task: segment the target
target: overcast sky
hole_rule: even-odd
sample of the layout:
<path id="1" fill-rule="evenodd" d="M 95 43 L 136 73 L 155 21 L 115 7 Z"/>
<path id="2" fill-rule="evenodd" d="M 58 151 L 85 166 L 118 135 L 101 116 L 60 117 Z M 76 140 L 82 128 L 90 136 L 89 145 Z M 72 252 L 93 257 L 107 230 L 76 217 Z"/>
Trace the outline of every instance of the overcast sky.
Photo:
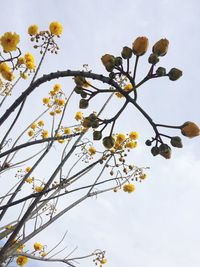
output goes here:
<path id="1" fill-rule="evenodd" d="M 42 70 L 45 74 L 51 71 L 70 69 L 80 69 L 86 62 L 94 72 L 105 72 L 100 60 L 101 56 L 106 53 L 119 55 L 123 46 L 130 46 L 137 36 L 148 36 L 150 43 L 150 48 L 158 39 L 167 38 L 170 42 L 169 52 L 162 60 L 161 65 L 167 68 L 176 67 L 182 69 L 184 74 L 182 78 L 176 82 L 171 82 L 167 79 L 162 79 L 151 82 L 139 90 L 139 102 L 158 123 L 179 125 L 189 120 L 193 121 L 200 125 L 199 89 L 200 79 L 199 49 L 200 45 L 200 2 L 196 0 L 154 0 L 150 1 L 140 0 L 72 0 L 46 0 L 40 1 L 10 0 L 6 3 L 2 1 L 0 35 L 7 31 L 15 31 L 21 35 L 22 45 L 26 51 L 30 46 L 26 32 L 29 25 L 37 23 L 41 29 L 46 29 L 51 22 L 57 20 L 63 24 L 63 35 L 59 41 L 60 47 L 59 55 L 48 58 L 48 66 L 44 66 Z M 139 147 L 133 154 L 135 164 L 151 167 L 148 173 L 148 179 L 143 183 L 136 186 L 136 193 L 128 195 L 121 192 L 116 194 L 112 193 L 99 196 L 97 200 L 93 199 L 75 209 L 60 221 L 44 233 L 40 239 L 44 242 L 51 245 L 60 239 L 66 228 L 69 232 L 65 243 L 71 247 L 78 245 L 80 254 L 86 254 L 97 248 L 105 249 L 109 267 L 147 267 L 200 267 L 200 232 L 199 228 L 200 222 L 199 204 L 200 200 L 200 147 L 199 138 L 190 140 L 183 137 L 184 146 L 182 150 L 174 150 L 172 159 L 168 161 L 162 158 L 153 158 L 144 143 L 151 133 L 150 125 L 135 111 L 130 109 L 122 117 L 118 126 L 120 131 L 138 130 L 140 137 Z M 42 267 L 46 264 L 33 261 L 30 266 Z M 92 261 L 79 264 L 83 267 L 93 266 Z M 147 57 L 141 60 L 146 68 Z M 52 264 L 57 267 L 61 264 Z M 140 67 L 142 73 L 144 67 Z"/>

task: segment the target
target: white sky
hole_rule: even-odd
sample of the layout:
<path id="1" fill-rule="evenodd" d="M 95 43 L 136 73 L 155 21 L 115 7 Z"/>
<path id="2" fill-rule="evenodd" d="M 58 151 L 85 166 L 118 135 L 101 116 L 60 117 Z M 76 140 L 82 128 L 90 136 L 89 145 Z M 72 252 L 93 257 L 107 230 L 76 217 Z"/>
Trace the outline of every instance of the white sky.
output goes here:
<path id="1" fill-rule="evenodd" d="M 137 36 L 148 36 L 151 46 L 162 37 L 170 40 L 170 47 L 167 56 L 162 59 L 161 65 L 168 68 L 177 67 L 183 70 L 184 74 L 178 82 L 170 82 L 167 78 L 151 82 L 139 90 L 139 101 L 153 117 L 156 122 L 176 125 L 191 120 L 200 125 L 199 91 L 200 77 L 199 51 L 200 37 L 199 19 L 200 15 L 200 4 L 198 0 L 159 0 L 146 1 L 142 0 L 125 0 L 121 1 L 113 0 L 70 0 L 17 1 L 11 0 L 7 4 L 2 4 L 0 35 L 7 31 L 15 31 L 23 36 L 20 38 L 25 40 L 23 45 L 26 50 L 29 43 L 26 33 L 28 25 L 37 23 L 41 29 L 46 29 L 51 21 L 58 20 L 63 24 L 64 32 L 59 42 L 61 51 L 58 56 L 49 57 L 48 66 L 43 67 L 44 74 L 52 71 L 68 69 L 80 69 L 84 63 L 88 63 L 93 72 L 105 72 L 99 59 L 103 54 L 108 53 L 119 55 L 122 47 L 126 45 L 130 46 Z M 184 149 L 174 151 L 171 161 L 160 158 L 152 158 L 144 142 L 151 135 L 151 128 L 137 112 L 130 109 L 127 113 L 123 115 L 118 126 L 120 131 L 128 131 L 134 128 L 140 133 L 140 145 L 133 157 L 136 164 L 151 167 L 147 180 L 143 183 L 138 185 L 135 194 L 129 195 L 122 193 L 101 195 L 97 200 L 93 199 L 75 209 L 44 234 L 42 240 L 48 244 L 56 243 L 67 228 L 69 233 L 66 241 L 73 245 L 78 245 L 80 254 L 87 254 L 97 247 L 107 250 L 108 267 L 120 266 L 127 267 L 169 267 L 200 267 L 200 233 L 199 229 L 200 221 L 199 205 L 200 201 L 200 149 L 199 138 L 191 140 L 184 138 Z M 32 262 L 30 266 L 44 267 L 44 263 Z M 94 264 L 90 262 L 80 264 L 81 267 L 90 267 Z M 142 60 L 145 67 L 147 57 Z M 52 264 L 57 267 L 61 264 Z"/>

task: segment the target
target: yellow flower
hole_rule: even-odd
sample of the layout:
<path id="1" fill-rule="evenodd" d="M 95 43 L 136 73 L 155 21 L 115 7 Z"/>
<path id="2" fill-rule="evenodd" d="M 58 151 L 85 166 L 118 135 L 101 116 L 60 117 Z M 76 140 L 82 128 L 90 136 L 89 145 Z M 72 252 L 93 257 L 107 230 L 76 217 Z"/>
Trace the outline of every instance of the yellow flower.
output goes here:
<path id="1" fill-rule="evenodd" d="M 55 113 L 56 112 L 52 111 L 48 113 L 52 116 L 56 115 L 55 114 Z"/>
<path id="2" fill-rule="evenodd" d="M 134 184 L 125 184 L 123 187 L 123 191 L 126 192 L 130 193 L 134 192 L 135 188 Z"/>
<path id="3" fill-rule="evenodd" d="M 189 122 L 184 123 L 181 127 L 181 133 L 185 136 L 191 138 L 195 137 L 200 135 L 200 128 L 193 122 L 187 121 Z"/>
<path id="4" fill-rule="evenodd" d="M 43 186 L 37 186 L 33 189 L 38 193 L 41 192 L 43 190 Z"/>
<path id="5" fill-rule="evenodd" d="M 47 130 L 43 130 L 42 134 L 41 135 L 43 139 L 48 138 L 49 135 Z"/>
<path id="6" fill-rule="evenodd" d="M 126 139 L 126 136 L 124 134 L 120 133 L 117 135 L 117 138 L 116 142 L 120 144 Z"/>
<path id="7" fill-rule="evenodd" d="M 32 54 L 28 52 L 29 53 L 26 53 L 24 57 L 25 57 L 25 61 L 26 67 L 27 69 L 31 70 L 35 68 L 34 58 Z"/>
<path id="8" fill-rule="evenodd" d="M 63 111 L 61 109 L 57 109 L 54 111 L 58 114 L 59 114 Z"/>
<path id="9" fill-rule="evenodd" d="M 34 24 L 34 25 L 29 26 L 28 30 L 28 34 L 32 36 L 32 35 L 36 35 L 38 32 L 38 25 Z"/>
<path id="10" fill-rule="evenodd" d="M 129 134 L 129 138 L 132 140 L 134 140 L 138 139 L 138 135 L 139 136 L 137 132 L 134 131 Z"/>
<path id="11" fill-rule="evenodd" d="M 44 252 L 42 254 L 41 252 L 41 257 L 44 257 L 48 254 Z"/>
<path id="12" fill-rule="evenodd" d="M 71 133 L 71 129 L 69 128 L 64 128 L 64 134 L 70 134 Z"/>
<path id="13" fill-rule="evenodd" d="M 53 88 L 55 92 L 56 92 L 60 91 L 61 87 L 61 85 L 59 84 L 55 84 Z"/>
<path id="14" fill-rule="evenodd" d="M 25 58 L 23 57 L 19 57 L 17 63 L 19 65 L 25 64 Z"/>
<path id="15" fill-rule="evenodd" d="M 28 135 L 31 137 L 34 136 L 35 133 L 32 129 L 28 131 Z"/>
<path id="16" fill-rule="evenodd" d="M 63 30 L 62 25 L 62 24 L 56 21 L 54 22 L 52 22 L 49 27 L 51 33 L 57 36 L 61 35 Z"/>
<path id="17" fill-rule="evenodd" d="M 26 245 L 22 243 L 18 248 L 17 251 L 18 249 L 20 253 L 24 248 L 25 246 Z"/>
<path id="18" fill-rule="evenodd" d="M 101 264 L 103 264 L 107 263 L 107 259 L 103 258 L 101 261 Z"/>
<path id="19" fill-rule="evenodd" d="M 91 156 L 95 154 L 96 152 L 96 148 L 92 146 L 88 149 L 88 151 Z"/>
<path id="20" fill-rule="evenodd" d="M 7 64 L 8 63 L 3 62 L 5 63 L 1 63 L 0 66 L 0 72 L 2 76 L 5 80 L 12 81 L 14 78 L 14 76 L 10 68 Z"/>
<path id="21" fill-rule="evenodd" d="M 147 175 L 144 173 L 143 172 L 140 176 L 140 179 L 146 179 Z"/>
<path id="22" fill-rule="evenodd" d="M 57 141 L 62 144 L 63 143 L 66 141 L 63 139 L 58 140 L 60 139 L 57 140 Z M 61 137 L 62 135 L 58 133 L 57 133 L 55 137 Z"/>
<path id="23" fill-rule="evenodd" d="M 125 146 L 127 148 L 133 149 L 134 148 L 137 146 L 137 142 L 133 141 L 129 141 L 131 142 L 127 142 Z"/>
<path id="24" fill-rule="evenodd" d="M 157 54 L 159 56 L 163 56 L 167 53 L 169 42 L 167 39 L 162 39 L 160 40 L 154 44 L 153 48 L 152 49 L 153 53 Z"/>
<path id="25" fill-rule="evenodd" d="M 16 261 L 17 265 L 22 266 L 23 266 L 28 262 L 28 258 L 25 256 L 18 256 Z"/>
<path id="26" fill-rule="evenodd" d="M 44 126 L 44 122 L 45 121 L 41 120 L 39 121 L 38 122 L 38 126 L 43 127 Z"/>
<path id="27" fill-rule="evenodd" d="M 30 177 L 26 179 L 26 182 L 29 183 L 29 184 L 33 182 L 33 178 L 31 177 Z"/>
<path id="28" fill-rule="evenodd" d="M 37 124 L 34 122 L 31 126 L 30 125 L 31 129 L 35 130 L 37 128 Z"/>
<path id="29" fill-rule="evenodd" d="M 42 99 L 42 100 L 44 104 L 48 104 L 50 102 L 50 98 L 45 97 L 45 98 Z"/>
<path id="30" fill-rule="evenodd" d="M 133 43 L 132 47 L 133 53 L 137 56 L 141 56 L 146 53 L 146 52 L 148 48 L 148 38 L 146 37 L 138 37 Z"/>
<path id="31" fill-rule="evenodd" d="M 75 119 L 78 121 L 82 119 L 83 117 L 83 113 L 81 112 L 77 112 L 75 115 Z"/>
<path id="32" fill-rule="evenodd" d="M 43 246 L 41 243 L 35 242 L 34 245 L 34 249 L 37 251 L 42 250 Z"/>
<path id="33" fill-rule="evenodd" d="M 132 90 L 133 88 L 132 84 L 130 83 L 128 84 L 124 87 L 124 91 L 128 92 Z"/>
<path id="34" fill-rule="evenodd" d="M 28 76 L 27 73 L 23 72 L 20 71 L 20 77 L 25 80 L 29 77 Z"/>
<path id="35" fill-rule="evenodd" d="M 27 167 L 26 167 L 25 171 L 28 173 L 31 169 L 31 167 L 29 166 Z"/>
<path id="36" fill-rule="evenodd" d="M 0 42 L 2 46 L 4 51 L 7 52 L 11 52 L 16 50 L 17 48 L 17 46 L 20 40 L 20 38 L 18 34 L 9 32 L 7 32 L 0 38 Z"/>
<path id="37" fill-rule="evenodd" d="M 65 100 L 63 99 L 58 99 L 58 103 L 56 103 L 60 106 L 63 106 L 65 104 Z"/>

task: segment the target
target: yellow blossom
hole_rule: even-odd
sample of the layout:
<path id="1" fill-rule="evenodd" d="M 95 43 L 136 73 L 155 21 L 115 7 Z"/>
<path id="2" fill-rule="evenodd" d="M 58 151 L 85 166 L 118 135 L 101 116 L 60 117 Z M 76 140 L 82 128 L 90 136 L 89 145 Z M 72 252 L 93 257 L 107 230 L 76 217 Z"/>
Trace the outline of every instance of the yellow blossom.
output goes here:
<path id="1" fill-rule="evenodd" d="M 7 64 L 6 62 L 2 63 L 0 65 L 0 73 L 5 80 L 12 81 L 14 78 L 14 76 L 11 69 L 10 68 Z"/>
<path id="2" fill-rule="evenodd" d="M 96 152 L 96 148 L 92 146 L 88 149 L 88 151 L 91 156 L 95 154 Z"/>
<path id="3" fill-rule="evenodd" d="M 49 113 L 52 117 L 53 115 L 54 117 L 55 113 L 54 111 L 50 111 Z"/>
<path id="4" fill-rule="evenodd" d="M 146 52 L 148 48 L 148 38 L 146 37 L 138 37 L 133 43 L 132 47 L 133 53 L 137 56 L 141 56 L 146 53 Z"/>
<path id="5" fill-rule="evenodd" d="M 65 104 L 65 100 L 63 99 L 58 99 L 58 103 L 56 103 L 60 106 L 63 106 Z"/>
<path id="6" fill-rule="evenodd" d="M 64 128 L 64 134 L 70 134 L 71 133 L 71 129 L 69 128 Z"/>
<path id="7" fill-rule="evenodd" d="M 46 138 L 48 138 L 49 135 L 47 130 L 43 130 L 41 135 L 43 139 Z"/>
<path id="8" fill-rule="evenodd" d="M 29 77 L 28 76 L 27 73 L 23 72 L 20 71 L 20 77 L 25 80 Z"/>
<path id="9" fill-rule="evenodd" d="M 132 90 L 133 88 L 132 84 L 130 83 L 128 84 L 124 87 L 124 91 L 128 92 Z"/>
<path id="10" fill-rule="evenodd" d="M 56 21 L 55 21 L 51 23 L 49 27 L 51 33 L 57 36 L 61 35 L 63 30 L 62 25 L 62 24 Z"/>
<path id="11" fill-rule="evenodd" d="M 43 247 L 44 246 L 40 243 L 36 242 L 34 244 L 34 249 L 37 251 L 41 250 Z"/>
<path id="12" fill-rule="evenodd" d="M 25 61 L 26 67 L 27 69 L 32 70 L 35 68 L 34 58 L 32 54 L 28 52 L 29 53 L 26 53 L 24 57 L 25 57 Z"/>
<path id="13" fill-rule="evenodd" d="M 17 251 L 18 253 L 22 251 L 24 249 L 25 245 L 26 244 L 21 244 L 17 249 Z"/>
<path id="14" fill-rule="evenodd" d="M 140 176 L 140 179 L 146 179 L 147 175 L 144 173 L 143 172 Z"/>
<path id="15" fill-rule="evenodd" d="M 133 131 L 129 134 L 129 138 L 132 140 L 134 140 L 138 139 L 139 136 L 137 132 Z"/>
<path id="16" fill-rule="evenodd" d="M 57 141 L 62 144 L 63 143 L 66 141 L 63 139 L 58 140 L 60 139 L 57 140 Z M 61 137 L 62 135 L 58 133 L 57 133 L 55 137 Z"/>
<path id="17" fill-rule="evenodd" d="M 54 111 L 58 114 L 62 113 L 62 110 L 61 109 L 57 109 Z"/>
<path id="18" fill-rule="evenodd" d="M 0 43 L 3 48 L 4 51 L 7 52 L 11 52 L 16 50 L 17 48 L 17 46 L 20 40 L 20 38 L 18 34 L 9 32 L 6 32 L 0 39 Z"/>
<path id="19" fill-rule="evenodd" d="M 107 263 L 107 259 L 103 258 L 101 261 L 101 264 L 103 264 Z"/>
<path id="20" fill-rule="evenodd" d="M 134 184 L 125 184 L 123 187 L 123 191 L 126 192 L 130 193 L 134 192 L 135 188 Z"/>
<path id="21" fill-rule="evenodd" d="M 78 121 L 82 119 L 83 117 L 83 113 L 81 112 L 77 112 L 75 115 L 75 119 Z"/>
<path id="22" fill-rule="evenodd" d="M 44 122 L 45 121 L 41 120 L 39 121 L 38 122 L 38 126 L 43 127 L 44 126 Z"/>
<path id="23" fill-rule="evenodd" d="M 41 257 L 44 257 L 48 254 L 44 252 L 42 254 L 41 252 Z"/>
<path id="24" fill-rule="evenodd" d="M 31 183 L 33 182 L 33 178 L 32 177 L 28 177 L 26 180 L 26 182 L 30 184 Z"/>
<path id="25" fill-rule="evenodd" d="M 137 146 L 137 142 L 133 141 L 129 141 L 131 142 L 127 142 L 125 146 L 127 148 L 133 149 L 134 148 Z"/>
<path id="26" fill-rule="evenodd" d="M 35 133 L 32 129 L 28 131 L 28 135 L 31 137 L 34 136 Z"/>
<path id="27" fill-rule="evenodd" d="M 34 122 L 31 126 L 30 125 L 31 129 L 35 130 L 37 128 L 37 124 Z"/>
<path id="28" fill-rule="evenodd" d="M 7 230 L 11 230 L 15 228 L 11 225 L 9 225 L 4 228 Z"/>
<path id="29" fill-rule="evenodd" d="M 61 85 L 59 84 L 55 84 L 53 88 L 54 91 L 56 92 L 60 91 L 61 87 Z"/>
<path id="30" fill-rule="evenodd" d="M 37 186 L 33 189 L 38 193 L 41 192 L 43 190 L 43 186 Z"/>
<path id="31" fill-rule="evenodd" d="M 28 30 L 28 34 L 32 36 L 32 35 L 36 35 L 38 32 L 38 25 L 34 24 L 34 25 L 29 26 Z"/>
<path id="32" fill-rule="evenodd" d="M 30 173 L 31 167 L 29 166 L 28 167 L 27 166 L 25 170 L 28 174 L 29 171 Z"/>
<path id="33" fill-rule="evenodd" d="M 23 266 L 28 262 L 28 258 L 25 256 L 20 256 L 22 255 L 18 256 L 16 261 L 17 265 L 22 266 Z"/>
<path id="34" fill-rule="evenodd" d="M 23 57 L 19 57 L 17 63 L 19 65 L 25 64 L 25 58 Z"/>
<path id="35" fill-rule="evenodd" d="M 42 99 L 42 100 L 44 104 L 48 104 L 50 102 L 50 98 L 45 97 L 45 98 Z"/>
<path id="36" fill-rule="evenodd" d="M 117 141 L 120 145 L 126 138 L 126 136 L 124 134 L 120 133 L 117 135 L 116 143 Z"/>

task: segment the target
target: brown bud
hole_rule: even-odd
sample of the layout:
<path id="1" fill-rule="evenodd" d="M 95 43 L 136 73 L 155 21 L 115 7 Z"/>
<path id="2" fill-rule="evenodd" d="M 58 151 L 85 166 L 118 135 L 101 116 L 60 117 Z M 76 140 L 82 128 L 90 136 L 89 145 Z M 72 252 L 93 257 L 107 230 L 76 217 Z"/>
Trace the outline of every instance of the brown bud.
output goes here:
<path id="1" fill-rule="evenodd" d="M 131 48 L 130 48 L 126 46 L 124 47 L 123 48 L 123 49 L 121 53 L 122 57 L 125 59 L 130 59 L 132 57 L 132 53 L 133 53 Z"/>
<path id="2" fill-rule="evenodd" d="M 105 55 L 101 57 L 101 60 L 104 66 L 106 67 L 108 63 L 113 63 L 114 61 L 114 56 L 109 54 L 105 54 Z"/>
<path id="3" fill-rule="evenodd" d="M 146 37 L 139 37 L 133 42 L 132 47 L 133 53 L 137 56 L 141 56 L 145 54 L 148 48 L 148 38 Z"/>
<path id="4" fill-rule="evenodd" d="M 162 39 L 160 40 L 154 44 L 154 45 L 152 49 L 153 53 L 155 53 L 159 56 L 163 56 L 167 53 L 169 42 L 167 39 Z"/>
<path id="5" fill-rule="evenodd" d="M 181 77 L 182 75 L 182 71 L 176 68 L 172 68 L 169 72 L 168 75 L 170 80 L 175 81 Z"/>
<path id="6" fill-rule="evenodd" d="M 198 126 L 193 122 L 187 121 L 189 122 L 185 122 L 181 127 L 181 133 L 185 136 L 191 138 L 195 137 L 200 135 L 200 130 Z"/>
<path id="7" fill-rule="evenodd" d="M 181 138 L 179 136 L 176 136 L 172 137 L 170 142 L 173 147 L 182 148 L 183 146 Z"/>

